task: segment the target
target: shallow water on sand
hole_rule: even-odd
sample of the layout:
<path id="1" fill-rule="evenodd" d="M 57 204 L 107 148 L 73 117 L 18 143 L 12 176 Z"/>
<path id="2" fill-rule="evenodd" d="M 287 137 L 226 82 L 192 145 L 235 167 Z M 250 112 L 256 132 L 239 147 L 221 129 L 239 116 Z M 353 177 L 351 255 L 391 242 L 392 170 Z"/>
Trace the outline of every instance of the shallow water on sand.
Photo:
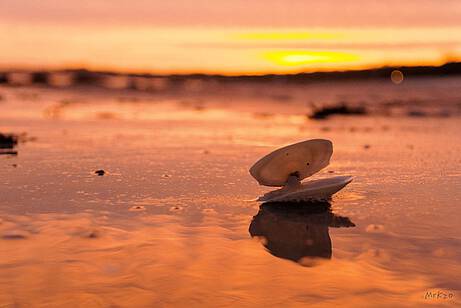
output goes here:
<path id="1" fill-rule="evenodd" d="M 460 116 L 441 117 L 437 116 L 413 117 L 376 115 L 360 117 L 337 117 L 323 121 L 308 120 L 302 103 L 273 103 L 262 113 L 259 100 L 249 105 L 252 98 L 240 96 L 232 106 L 221 106 L 218 98 L 201 101 L 170 97 L 151 99 L 145 94 L 95 90 L 55 90 L 36 88 L 0 88 L 3 99 L 0 103 L 0 132 L 25 132 L 34 139 L 16 146 L 18 155 L 0 155 L 0 307 L 57 306 L 112 306 L 135 307 L 180 306 L 329 306 L 419 306 L 427 304 L 455 306 L 461 304 L 461 227 L 459 220 L 461 193 Z M 279 146 L 311 138 L 327 138 L 334 142 L 332 163 L 317 176 L 353 175 L 354 181 L 334 197 L 329 208 L 324 204 L 306 207 L 261 206 L 252 199 L 268 191 L 251 178 L 247 170 L 258 158 Z M 98 168 L 107 171 L 103 177 L 93 173 Z"/>

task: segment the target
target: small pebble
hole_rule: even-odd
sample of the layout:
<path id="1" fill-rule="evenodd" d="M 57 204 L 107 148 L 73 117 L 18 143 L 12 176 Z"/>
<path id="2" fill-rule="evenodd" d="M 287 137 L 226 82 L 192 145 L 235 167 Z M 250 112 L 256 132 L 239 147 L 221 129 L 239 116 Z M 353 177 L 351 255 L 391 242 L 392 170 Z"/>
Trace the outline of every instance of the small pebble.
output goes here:
<path id="1" fill-rule="evenodd" d="M 27 235 L 24 234 L 24 233 L 16 231 L 8 231 L 10 232 L 5 232 L 2 236 L 3 239 L 6 240 L 16 240 L 27 239 Z"/>
<path id="2" fill-rule="evenodd" d="M 105 171 L 101 169 L 102 170 L 96 170 L 95 173 L 96 174 L 99 176 L 103 176 L 105 173 Z"/>
<path id="3" fill-rule="evenodd" d="M 369 233 L 380 233 L 384 232 L 384 226 L 379 224 L 371 224 L 367 226 L 365 231 Z"/>
<path id="4" fill-rule="evenodd" d="M 86 236 L 89 238 L 98 238 L 99 236 L 98 232 L 96 231 L 92 231 Z"/>
<path id="5" fill-rule="evenodd" d="M 147 209 L 143 206 L 139 205 L 135 206 L 134 206 L 129 209 L 131 211 L 143 211 Z"/>

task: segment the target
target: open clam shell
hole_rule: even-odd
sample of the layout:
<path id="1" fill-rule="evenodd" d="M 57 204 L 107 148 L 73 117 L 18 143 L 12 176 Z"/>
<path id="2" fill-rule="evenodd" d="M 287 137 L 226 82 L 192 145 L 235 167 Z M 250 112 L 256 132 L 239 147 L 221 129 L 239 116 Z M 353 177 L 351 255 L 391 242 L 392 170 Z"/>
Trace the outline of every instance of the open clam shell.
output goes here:
<path id="1" fill-rule="evenodd" d="M 328 178 L 308 181 L 301 183 L 302 180 L 316 173 L 328 165 L 333 152 L 333 147 L 331 141 L 323 139 L 313 139 L 287 146 L 274 151 L 257 161 L 250 169 L 250 174 L 257 180 L 259 184 L 267 186 L 282 186 L 282 188 L 270 192 L 258 198 L 258 201 L 267 202 L 287 202 L 298 201 L 321 200 L 329 199 L 332 195 L 340 190 L 352 181 L 352 176 L 339 176 Z"/>
<path id="2" fill-rule="evenodd" d="M 284 147 L 274 151 L 260 159 L 250 169 L 250 174 L 257 180 L 260 185 L 280 187 L 286 185 L 290 176 L 296 176 L 299 181 L 316 173 L 328 165 L 333 152 L 333 147 L 331 141 L 323 139 L 314 139 L 301 142 Z"/>

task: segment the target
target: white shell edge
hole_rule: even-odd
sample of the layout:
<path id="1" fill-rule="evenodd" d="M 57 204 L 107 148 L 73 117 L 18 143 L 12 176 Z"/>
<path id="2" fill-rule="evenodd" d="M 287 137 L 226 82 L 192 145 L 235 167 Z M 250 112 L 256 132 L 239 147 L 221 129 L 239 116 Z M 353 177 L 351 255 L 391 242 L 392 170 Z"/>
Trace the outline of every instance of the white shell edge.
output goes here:
<path id="1" fill-rule="evenodd" d="M 339 191 L 354 180 L 352 176 L 339 176 L 316 180 L 308 181 L 295 188 L 284 188 L 266 193 L 264 196 L 259 197 L 257 201 L 266 202 L 296 202 L 303 201 L 322 200 L 329 199 L 334 194 Z"/>

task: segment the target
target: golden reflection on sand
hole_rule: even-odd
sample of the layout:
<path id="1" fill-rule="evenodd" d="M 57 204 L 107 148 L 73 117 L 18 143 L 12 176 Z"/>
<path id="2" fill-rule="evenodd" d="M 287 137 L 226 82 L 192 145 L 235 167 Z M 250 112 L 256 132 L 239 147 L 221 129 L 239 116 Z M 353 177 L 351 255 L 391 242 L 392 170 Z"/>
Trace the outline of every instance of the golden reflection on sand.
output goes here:
<path id="1" fill-rule="evenodd" d="M 329 202 L 314 202 L 310 203 L 270 203 L 262 204 L 258 213 L 253 219 L 250 225 L 249 230 L 251 236 L 260 238 L 262 243 L 270 253 L 277 257 L 291 260 L 306 266 L 312 265 L 310 258 L 314 258 L 330 259 L 332 255 L 332 248 L 331 239 L 329 235 L 329 227 L 353 227 L 356 225 L 351 222 L 349 218 L 336 215 L 331 212 Z"/>
<path id="2" fill-rule="evenodd" d="M 352 101 L 358 100 L 367 88 L 367 101 L 374 102 L 377 93 L 400 98 L 401 90 L 429 97 L 432 92 L 453 94 L 452 100 L 458 102 L 456 78 L 452 87 L 445 86 L 448 80 L 438 83 L 403 83 L 397 87 L 387 80 L 392 88 L 369 84 L 365 86 L 339 85 L 332 92 L 330 84 L 307 87 L 291 88 L 287 85 L 248 89 L 242 95 L 234 88 L 204 102 L 180 99 L 162 101 L 160 96 L 147 100 L 145 94 L 84 90 L 51 90 L 36 88 L 2 87 L 2 131 L 25 131 L 38 140 L 18 145 L 18 157 L 1 157 L 0 194 L 0 307 L 72 307 L 77 301 L 84 307 L 112 307 L 210 306 L 215 307 L 304 306 L 417 307 L 427 304 L 459 306 L 460 243 L 457 216 L 459 161 L 459 117 L 455 115 L 447 118 L 358 117 L 319 121 L 307 119 L 306 98 L 330 102 L 330 95 L 341 92 Z M 351 219 L 341 218 L 330 212 L 274 211 L 253 202 L 243 202 L 265 192 L 248 174 L 248 165 L 279 145 L 319 136 L 335 140 L 335 161 L 319 176 L 349 173 L 358 178 L 352 187 L 333 199 L 333 212 Z M 455 298 L 445 302 L 424 300 L 427 290 L 445 290 L 455 293 Z M 247 232 L 255 214 L 251 231 L 264 237 L 270 253 Z M 289 91 L 294 99 L 275 102 L 271 96 Z M 451 100 L 435 100 L 434 106 L 449 106 Z M 93 172 L 101 167 L 108 172 L 102 177 L 95 176 Z M 351 222 L 358 224 L 352 228 L 334 228 Z M 48 116 L 43 113 L 50 106 L 57 106 Z M 300 257 L 304 266 L 296 264 Z"/>
<path id="3" fill-rule="evenodd" d="M 336 259 L 305 268 L 273 257 L 262 250 L 259 243 L 245 238 L 233 238 L 234 231 L 222 225 L 226 217 L 205 220 L 199 227 L 185 226 L 177 217 L 169 215 L 148 216 L 127 225 L 121 221 L 113 221 L 108 225 L 107 217 L 90 214 L 62 215 L 50 214 L 32 216 L 10 216 L 3 221 L 2 228 L 23 230 L 25 236 L 21 239 L 1 239 L 0 255 L 2 274 L 0 278 L 0 305 L 39 306 L 67 306 L 77 302 L 86 307 L 100 306 L 149 307 L 161 305 L 176 306 L 231 306 L 237 303 L 244 308 L 259 305 L 279 305 L 289 300 L 295 307 L 304 305 L 329 306 L 347 302 L 349 306 L 376 303 L 416 305 L 423 302 L 423 292 L 432 285 L 424 276 L 399 276 L 394 272 L 371 263 L 365 258 L 353 260 Z M 350 220 L 323 212 L 306 219 L 311 231 L 300 236 L 315 241 L 310 254 L 328 258 L 330 248 L 327 226 L 350 225 Z M 293 224 L 295 231 L 298 224 L 306 226 L 306 222 L 289 222 L 293 218 L 289 213 L 279 224 Z M 272 242 L 271 236 L 266 233 L 267 238 Z M 264 212 L 260 216 L 271 215 Z"/>

